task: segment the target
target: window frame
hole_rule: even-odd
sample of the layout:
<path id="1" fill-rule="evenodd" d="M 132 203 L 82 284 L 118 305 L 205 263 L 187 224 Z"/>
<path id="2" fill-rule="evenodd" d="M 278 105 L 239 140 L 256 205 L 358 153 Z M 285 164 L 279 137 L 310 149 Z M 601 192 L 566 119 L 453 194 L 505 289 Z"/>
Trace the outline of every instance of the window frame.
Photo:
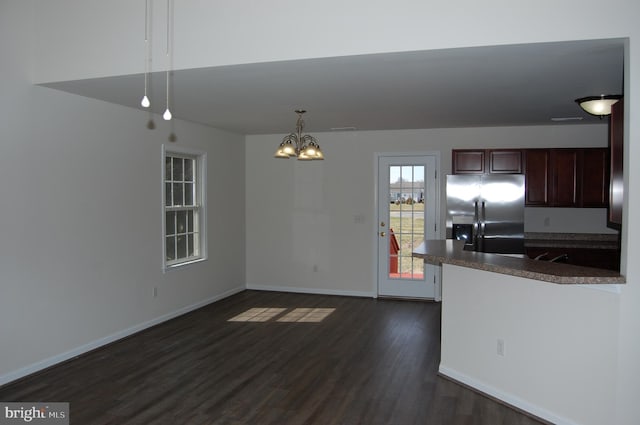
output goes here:
<path id="1" fill-rule="evenodd" d="M 200 262 L 207 260 L 207 219 L 206 185 L 207 153 L 200 150 L 179 146 L 167 146 L 163 144 L 161 151 L 161 210 L 162 268 L 163 272 L 178 269 L 188 265 Z M 166 215 L 167 211 L 174 211 L 175 207 L 166 205 L 166 192 L 165 188 L 166 178 L 166 157 L 178 157 L 187 158 L 195 160 L 194 185 L 195 207 L 180 207 L 189 210 L 193 210 L 197 215 L 197 223 L 194 224 L 194 233 L 198 233 L 198 255 L 177 260 L 167 261 L 167 244 Z"/>

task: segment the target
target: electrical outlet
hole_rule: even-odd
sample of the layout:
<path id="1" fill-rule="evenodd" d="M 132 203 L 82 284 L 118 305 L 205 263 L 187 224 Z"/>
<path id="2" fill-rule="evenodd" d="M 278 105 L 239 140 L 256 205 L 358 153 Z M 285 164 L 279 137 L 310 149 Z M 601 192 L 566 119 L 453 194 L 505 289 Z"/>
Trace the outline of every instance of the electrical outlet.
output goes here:
<path id="1" fill-rule="evenodd" d="M 313 267 L 313 272 L 318 272 L 318 267 L 319 266 L 315 265 Z"/>
<path id="2" fill-rule="evenodd" d="M 158 294 L 158 289 L 157 287 L 153 287 L 152 294 L 153 298 L 157 298 Z"/>
<path id="3" fill-rule="evenodd" d="M 500 356 L 504 357 L 505 355 L 505 343 L 503 339 L 499 338 L 497 340 L 497 355 Z"/>
<path id="4" fill-rule="evenodd" d="M 550 225 L 550 217 L 545 217 L 544 220 L 544 225 L 545 227 L 549 227 Z"/>

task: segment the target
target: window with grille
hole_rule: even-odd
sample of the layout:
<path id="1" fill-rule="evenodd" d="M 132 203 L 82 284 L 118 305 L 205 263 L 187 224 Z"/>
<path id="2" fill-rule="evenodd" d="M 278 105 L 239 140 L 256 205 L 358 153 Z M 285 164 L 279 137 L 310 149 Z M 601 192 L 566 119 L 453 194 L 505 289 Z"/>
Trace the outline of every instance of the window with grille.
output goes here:
<path id="1" fill-rule="evenodd" d="M 163 149 L 163 182 L 164 186 L 163 207 L 163 249 L 164 253 L 163 266 L 167 269 L 206 259 L 206 239 L 204 230 L 205 224 L 204 185 L 205 180 L 204 175 L 206 155 L 202 153 L 183 149 Z"/>

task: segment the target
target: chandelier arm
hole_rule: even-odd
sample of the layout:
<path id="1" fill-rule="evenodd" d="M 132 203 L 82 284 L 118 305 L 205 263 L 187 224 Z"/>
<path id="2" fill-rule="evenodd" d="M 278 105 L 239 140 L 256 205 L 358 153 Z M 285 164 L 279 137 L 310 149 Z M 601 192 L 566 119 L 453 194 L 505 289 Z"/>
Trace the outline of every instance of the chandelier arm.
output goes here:
<path id="1" fill-rule="evenodd" d="M 293 133 L 291 133 L 283 138 L 283 141 L 284 143 L 289 142 L 295 143 L 297 139 L 297 136 Z"/>
<path id="2" fill-rule="evenodd" d="M 298 151 L 296 135 L 292 133 L 283 138 L 281 145 L 284 152 L 288 155 L 293 155 L 297 156 L 299 152 Z"/>
<path id="3" fill-rule="evenodd" d="M 304 144 L 311 142 L 316 143 L 318 143 L 317 142 L 316 138 L 310 135 L 303 135 L 301 139 Z"/>

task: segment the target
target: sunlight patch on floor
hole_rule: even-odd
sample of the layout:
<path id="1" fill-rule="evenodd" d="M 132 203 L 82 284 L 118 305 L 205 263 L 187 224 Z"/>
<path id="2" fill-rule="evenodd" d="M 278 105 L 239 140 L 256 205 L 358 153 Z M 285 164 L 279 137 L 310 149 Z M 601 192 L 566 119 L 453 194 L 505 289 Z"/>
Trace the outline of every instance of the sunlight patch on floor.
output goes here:
<path id="1" fill-rule="evenodd" d="M 317 323 L 321 322 L 328 316 L 335 311 L 335 308 L 295 308 L 275 320 L 278 322 L 298 322 Z M 231 322 L 266 322 L 273 319 L 287 310 L 286 308 L 261 307 L 263 308 L 252 308 L 227 320 Z"/>
<path id="2" fill-rule="evenodd" d="M 278 322 L 320 322 L 324 320 L 328 315 L 335 311 L 335 308 L 296 308 L 285 315 L 277 319 Z"/>
<path id="3" fill-rule="evenodd" d="M 265 322 L 271 319 L 286 310 L 285 308 L 252 308 L 248 310 L 228 320 L 228 321 L 243 322 Z"/>

